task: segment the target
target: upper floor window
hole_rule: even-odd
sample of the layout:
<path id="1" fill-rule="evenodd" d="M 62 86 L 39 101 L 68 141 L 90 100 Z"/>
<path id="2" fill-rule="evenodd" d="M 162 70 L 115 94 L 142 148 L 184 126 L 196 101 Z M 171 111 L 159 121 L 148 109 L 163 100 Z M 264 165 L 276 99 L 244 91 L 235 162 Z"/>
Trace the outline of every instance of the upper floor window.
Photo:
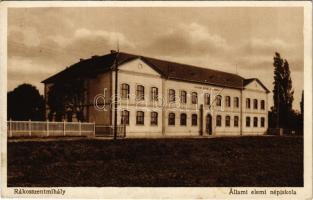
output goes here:
<path id="1" fill-rule="evenodd" d="M 222 98 L 222 96 L 221 95 L 217 95 L 216 98 L 216 106 L 221 106 Z"/>
<path id="2" fill-rule="evenodd" d="M 216 126 L 220 127 L 222 124 L 222 119 L 221 115 L 217 115 L 216 120 Z"/>
<path id="3" fill-rule="evenodd" d="M 168 120 L 168 125 L 175 125 L 175 114 L 173 113 L 169 113 Z"/>
<path id="4" fill-rule="evenodd" d="M 139 100 L 144 100 L 144 86 L 142 85 L 137 85 L 136 94 L 136 99 Z"/>
<path id="5" fill-rule="evenodd" d="M 152 87 L 151 90 L 151 100 L 154 101 L 158 101 L 158 88 L 156 87 Z"/>
<path id="6" fill-rule="evenodd" d="M 246 127 L 250 127 L 250 117 L 246 117 Z"/>
<path id="7" fill-rule="evenodd" d="M 187 115 L 184 113 L 183 112 L 180 116 L 180 125 L 182 126 L 186 126 L 187 122 Z"/>
<path id="8" fill-rule="evenodd" d="M 239 117 L 238 116 L 234 116 L 234 127 L 238 127 L 239 125 Z"/>
<path id="9" fill-rule="evenodd" d="M 239 97 L 234 97 L 234 107 L 239 108 Z"/>
<path id="10" fill-rule="evenodd" d="M 129 111 L 125 110 L 124 109 L 121 113 L 121 124 L 125 125 L 129 125 Z"/>
<path id="11" fill-rule="evenodd" d="M 256 117 L 253 118 L 253 123 L 254 127 L 258 127 L 258 118 Z"/>
<path id="12" fill-rule="evenodd" d="M 261 109 L 264 110 L 265 108 L 265 101 L 263 100 L 261 100 Z"/>
<path id="13" fill-rule="evenodd" d="M 137 111 L 136 120 L 136 124 L 139 125 L 143 125 L 144 123 L 144 112 L 142 111 Z"/>
<path id="14" fill-rule="evenodd" d="M 225 126 L 228 127 L 230 126 L 230 116 L 226 116 L 225 119 Z"/>
<path id="15" fill-rule="evenodd" d="M 197 104 L 198 103 L 198 99 L 197 94 L 196 92 L 192 92 L 191 96 L 192 100 L 192 104 Z"/>
<path id="16" fill-rule="evenodd" d="M 230 96 L 226 96 L 225 101 L 226 107 L 231 107 L 231 100 Z"/>
<path id="17" fill-rule="evenodd" d="M 158 113 L 156 112 L 151 112 L 151 125 L 158 125 Z"/>
<path id="18" fill-rule="evenodd" d="M 124 83 L 121 85 L 121 98 L 125 98 L 123 99 L 128 98 L 129 98 L 129 89 L 130 91 L 129 87 L 130 88 L 128 84 Z"/>
<path id="19" fill-rule="evenodd" d="M 263 117 L 261 117 L 261 127 L 265 127 L 265 118 Z"/>
<path id="20" fill-rule="evenodd" d="M 208 105 L 210 105 L 210 94 L 206 93 L 204 96 L 205 100 L 205 104 Z"/>
<path id="21" fill-rule="evenodd" d="M 251 104 L 250 106 L 251 102 L 250 98 L 247 98 L 246 101 L 246 108 L 250 109 L 251 108 Z"/>
<path id="22" fill-rule="evenodd" d="M 169 102 L 175 102 L 175 90 L 171 89 L 169 89 Z"/>
<path id="23" fill-rule="evenodd" d="M 187 92 L 185 91 L 181 91 L 180 94 L 180 99 L 181 103 L 186 103 L 187 101 Z"/>
<path id="24" fill-rule="evenodd" d="M 192 126 L 197 126 L 197 114 L 192 114 Z"/>
<path id="25" fill-rule="evenodd" d="M 254 109 L 258 109 L 258 101 L 259 100 L 255 99 L 253 101 L 253 107 Z"/>

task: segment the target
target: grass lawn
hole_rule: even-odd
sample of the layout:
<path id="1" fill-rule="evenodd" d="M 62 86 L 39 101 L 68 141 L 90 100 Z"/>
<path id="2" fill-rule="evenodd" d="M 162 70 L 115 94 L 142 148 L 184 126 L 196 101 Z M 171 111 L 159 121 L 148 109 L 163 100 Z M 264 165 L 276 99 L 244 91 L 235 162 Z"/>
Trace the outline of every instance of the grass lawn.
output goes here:
<path id="1" fill-rule="evenodd" d="M 157 186 L 161 187 L 174 186 L 204 186 L 209 187 L 252 186 L 303 186 L 303 137 L 285 137 L 273 136 L 271 137 L 246 137 L 199 139 L 129 139 L 113 141 L 109 140 L 82 139 L 67 141 L 44 141 L 8 142 L 8 186 L 87 186 Z"/>

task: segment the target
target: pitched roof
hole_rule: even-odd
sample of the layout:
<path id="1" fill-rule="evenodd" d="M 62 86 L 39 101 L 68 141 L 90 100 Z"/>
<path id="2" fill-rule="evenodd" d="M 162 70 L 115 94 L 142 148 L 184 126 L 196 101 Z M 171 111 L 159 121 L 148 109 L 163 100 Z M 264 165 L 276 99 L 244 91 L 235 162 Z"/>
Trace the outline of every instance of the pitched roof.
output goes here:
<path id="1" fill-rule="evenodd" d="M 221 71 L 189 65 L 157 59 L 148 57 L 120 52 L 119 53 L 111 51 L 111 53 L 106 55 L 100 56 L 94 56 L 88 59 L 76 63 L 62 71 L 42 81 L 44 83 L 51 83 L 68 79 L 79 76 L 92 76 L 96 74 L 105 72 L 111 70 L 114 66 L 115 61 L 117 56 L 118 66 L 129 61 L 140 58 L 143 61 L 148 65 L 157 71 L 163 78 L 184 81 L 197 83 L 208 84 L 225 87 L 236 88 L 241 89 L 249 79 L 245 79 L 238 75 Z M 260 84 L 265 87 L 262 83 Z"/>

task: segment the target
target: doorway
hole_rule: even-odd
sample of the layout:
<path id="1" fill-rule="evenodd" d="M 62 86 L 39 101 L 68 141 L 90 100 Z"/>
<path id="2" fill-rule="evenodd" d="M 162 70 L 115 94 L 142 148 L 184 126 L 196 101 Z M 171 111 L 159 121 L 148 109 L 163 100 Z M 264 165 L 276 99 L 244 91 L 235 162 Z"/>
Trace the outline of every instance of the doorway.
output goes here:
<path id="1" fill-rule="evenodd" d="M 212 135 L 212 118 L 211 114 L 207 114 L 206 119 L 206 132 L 208 135 Z"/>

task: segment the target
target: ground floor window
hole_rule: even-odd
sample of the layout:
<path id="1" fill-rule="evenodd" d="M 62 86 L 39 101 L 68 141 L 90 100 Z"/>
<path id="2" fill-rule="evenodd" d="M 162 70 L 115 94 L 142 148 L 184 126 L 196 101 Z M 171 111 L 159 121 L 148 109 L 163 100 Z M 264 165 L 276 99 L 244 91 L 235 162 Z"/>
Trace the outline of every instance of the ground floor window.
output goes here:
<path id="1" fill-rule="evenodd" d="M 258 118 L 256 117 L 254 117 L 253 122 L 254 127 L 258 127 Z"/>
<path id="2" fill-rule="evenodd" d="M 175 114 L 173 113 L 169 113 L 168 120 L 168 125 L 175 125 Z"/>
<path id="3" fill-rule="evenodd" d="M 238 116 L 234 116 L 234 127 L 238 127 L 239 123 L 239 117 Z"/>
<path id="4" fill-rule="evenodd" d="M 192 114 L 192 126 L 197 126 L 197 114 Z"/>
<path id="5" fill-rule="evenodd" d="M 265 118 L 263 117 L 261 117 L 261 127 L 265 127 Z"/>
<path id="6" fill-rule="evenodd" d="M 139 125 L 143 125 L 144 123 L 144 112 L 142 111 L 137 111 L 136 120 L 136 124 Z"/>
<path id="7" fill-rule="evenodd" d="M 182 126 L 186 126 L 187 122 L 187 115 L 184 113 L 183 112 L 180 116 L 180 125 Z"/>
<path id="8" fill-rule="evenodd" d="M 228 127 L 230 126 L 230 116 L 226 116 L 225 119 L 225 126 Z"/>
<path id="9" fill-rule="evenodd" d="M 250 127 L 250 117 L 246 117 L 246 127 Z"/>
<path id="10" fill-rule="evenodd" d="M 158 113 L 156 112 L 151 112 L 151 125 L 158 125 Z"/>
<path id="11" fill-rule="evenodd" d="M 129 111 L 125 110 L 123 112 L 122 110 L 121 117 L 121 124 L 125 125 L 129 125 Z"/>
<path id="12" fill-rule="evenodd" d="M 221 115 L 217 115 L 216 120 L 216 126 L 220 127 L 222 123 L 222 119 Z"/>

